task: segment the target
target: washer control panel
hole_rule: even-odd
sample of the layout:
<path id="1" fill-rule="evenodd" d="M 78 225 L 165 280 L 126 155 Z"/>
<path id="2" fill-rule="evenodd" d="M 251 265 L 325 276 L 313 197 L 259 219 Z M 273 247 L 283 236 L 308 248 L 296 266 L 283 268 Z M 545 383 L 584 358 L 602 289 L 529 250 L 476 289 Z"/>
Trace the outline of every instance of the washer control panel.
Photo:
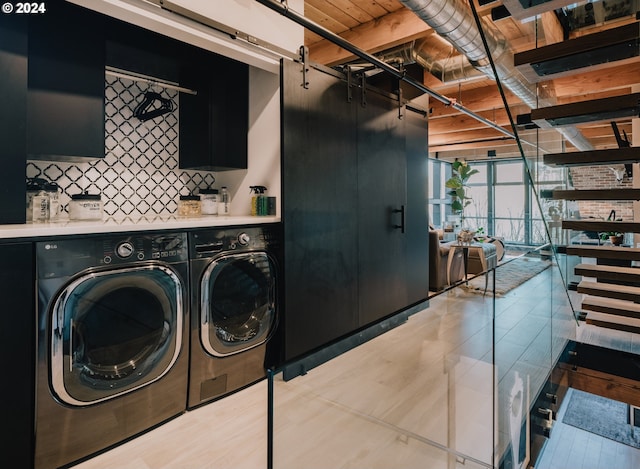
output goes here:
<path id="1" fill-rule="evenodd" d="M 244 246 L 248 245 L 251 240 L 251 238 L 248 233 L 244 232 L 242 232 L 238 234 L 237 239 L 239 244 L 243 246 Z"/>
<path id="2" fill-rule="evenodd" d="M 130 262 L 150 260 L 159 260 L 167 262 L 185 261 L 188 257 L 186 234 L 165 234 L 161 235 L 133 235 L 123 238 L 114 238 L 104 239 L 102 245 L 103 249 L 102 262 L 105 264 L 112 264 L 120 262 Z"/>
<path id="3" fill-rule="evenodd" d="M 111 234 L 107 236 L 91 236 L 69 239 L 53 239 L 46 241 L 36 242 L 37 270 L 38 279 L 51 278 L 75 274 L 87 268 L 144 262 L 155 260 L 170 263 L 184 262 L 188 261 L 188 245 L 186 233 L 136 234 L 126 235 Z"/>

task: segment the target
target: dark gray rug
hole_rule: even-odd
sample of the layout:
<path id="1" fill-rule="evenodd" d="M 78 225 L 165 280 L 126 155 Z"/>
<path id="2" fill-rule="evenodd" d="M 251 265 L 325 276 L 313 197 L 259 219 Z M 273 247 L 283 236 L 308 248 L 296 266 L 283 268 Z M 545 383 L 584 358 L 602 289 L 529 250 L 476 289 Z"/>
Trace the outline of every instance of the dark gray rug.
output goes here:
<path id="1" fill-rule="evenodd" d="M 612 400 L 573 389 L 563 420 L 564 423 L 601 436 L 640 449 L 640 428 L 635 427 L 635 436 L 632 431 L 633 427 L 628 422 L 629 406 L 625 403 Z"/>

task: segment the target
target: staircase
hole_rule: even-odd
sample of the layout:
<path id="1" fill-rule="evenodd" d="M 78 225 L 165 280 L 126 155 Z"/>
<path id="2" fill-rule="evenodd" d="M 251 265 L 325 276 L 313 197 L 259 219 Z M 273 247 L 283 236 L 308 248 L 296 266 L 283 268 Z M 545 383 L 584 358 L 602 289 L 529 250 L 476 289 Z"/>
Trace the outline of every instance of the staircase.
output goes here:
<path id="1" fill-rule="evenodd" d="M 634 266 L 635 261 L 640 261 L 640 248 L 614 246 L 607 243 L 602 245 L 568 245 L 557 250 L 572 256 L 577 256 L 585 260 L 590 259 L 591 263 L 584 262 L 575 266 L 574 274 L 582 277 L 575 290 L 584 295 L 581 305 L 580 319 L 591 325 L 640 334 L 640 268 Z M 546 154 L 543 161 L 550 166 L 585 166 L 608 165 L 640 161 L 640 148 L 618 148 L 617 149 L 570 153 Z M 553 190 L 552 199 L 579 201 L 607 201 L 640 200 L 640 189 L 630 188 L 614 188 L 610 189 Z M 640 233 L 640 223 L 631 221 L 623 221 L 588 219 L 562 220 L 562 229 L 575 231 L 604 232 L 610 231 Z"/>

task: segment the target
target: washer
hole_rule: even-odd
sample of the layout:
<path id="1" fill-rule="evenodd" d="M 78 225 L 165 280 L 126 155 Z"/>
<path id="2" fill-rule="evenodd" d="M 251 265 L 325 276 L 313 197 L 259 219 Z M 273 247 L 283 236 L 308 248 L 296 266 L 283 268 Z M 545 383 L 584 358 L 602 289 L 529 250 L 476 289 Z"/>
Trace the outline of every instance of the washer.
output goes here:
<path id="1" fill-rule="evenodd" d="M 54 240 L 36 243 L 38 306 L 35 456 L 35 469 L 56 468 L 87 457 L 148 429 L 185 411 L 188 375 L 188 254 L 186 233 L 174 234 L 137 234 Z"/>
<path id="2" fill-rule="evenodd" d="M 203 230 L 190 233 L 190 267 L 192 282 L 191 305 L 191 342 L 188 407 L 191 408 L 233 392 L 264 378 L 272 356 L 276 355 L 277 344 L 270 343 L 278 325 L 277 302 L 277 249 L 279 245 L 279 226 L 265 226 Z"/>

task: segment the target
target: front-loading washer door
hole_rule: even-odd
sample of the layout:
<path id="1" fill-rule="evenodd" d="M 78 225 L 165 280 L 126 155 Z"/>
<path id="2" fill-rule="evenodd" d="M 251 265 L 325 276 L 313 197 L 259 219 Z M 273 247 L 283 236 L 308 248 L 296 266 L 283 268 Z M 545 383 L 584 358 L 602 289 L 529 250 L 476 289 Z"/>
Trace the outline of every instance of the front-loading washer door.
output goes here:
<path id="1" fill-rule="evenodd" d="M 51 387 L 58 399 L 68 404 L 78 406 L 88 405 L 112 398 L 154 382 L 168 372 L 178 356 L 182 341 L 184 287 L 180 278 L 170 266 L 158 263 L 86 272 L 75 278 L 56 297 L 50 310 L 50 359 Z"/>
<path id="2" fill-rule="evenodd" d="M 219 357 L 223 357 L 247 350 L 265 342 L 273 331 L 276 323 L 276 309 L 275 300 L 276 284 L 275 265 L 266 252 L 246 252 L 216 257 L 205 269 L 201 282 L 200 308 L 201 316 L 200 332 L 202 345 L 209 354 Z"/>

